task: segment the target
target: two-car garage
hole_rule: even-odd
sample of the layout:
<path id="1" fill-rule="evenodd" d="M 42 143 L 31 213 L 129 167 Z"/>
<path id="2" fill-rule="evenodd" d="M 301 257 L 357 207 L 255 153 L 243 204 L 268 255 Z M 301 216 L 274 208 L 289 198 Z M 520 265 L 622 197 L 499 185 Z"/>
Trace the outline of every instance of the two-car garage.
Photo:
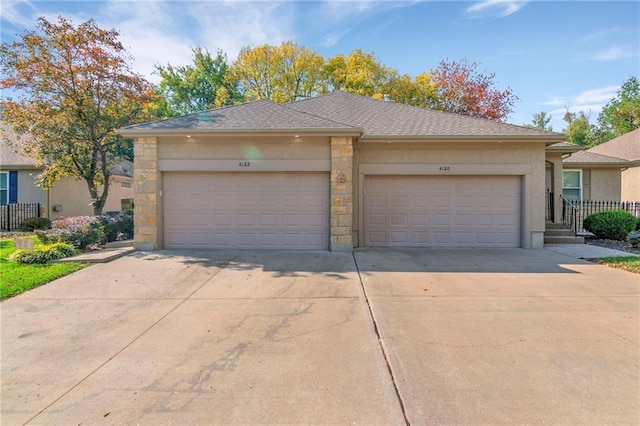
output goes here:
<path id="1" fill-rule="evenodd" d="M 521 247 L 521 178 L 517 176 L 422 176 L 410 175 L 404 176 L 372 175 L 365 178 L 364 206 L 364 245 L 368 247 L 383 246 L 424 247 Z"/>

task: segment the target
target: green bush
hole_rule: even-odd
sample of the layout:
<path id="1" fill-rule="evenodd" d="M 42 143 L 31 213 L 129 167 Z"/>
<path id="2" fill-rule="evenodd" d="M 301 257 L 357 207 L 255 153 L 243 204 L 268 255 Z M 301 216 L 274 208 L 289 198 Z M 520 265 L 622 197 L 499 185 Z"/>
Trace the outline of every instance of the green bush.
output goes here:
<path id="1" fill-rule="evenodd" d="M 632 247 L 636 248 L 640 246 L 640 231 L 636 230 L 629 233 L 626 238 L 627 242 L 631 244 L 633 246 Z"/>
<path id="2" fill-rule="evenodd" d="M 23 264 L 44 264 L 56 259 L 60 259 L 72 256 L 79 252 L 71 245 L 64 243 L 56 243 L 54 244 L 38 247 L 31 250 L 17 250 L 10 256 L 10 260 Z"/>
<path id="3" fill-rule="evenodd" d="M 134 228 L 133 216 L 127 215 L 117 215 L 115 216 L 102 216 L 101 221 L 105 234 L 107 242 L 124 240 L 133 238 L 133 226 Z"/>
<path id="4" fill-rule="evenodd" d="M 613 240 L 624 241 L 628 234 L 636 228 L 637 218 L 625 210 L 601 211 L 588 216 L 584 220 L 583 225 L 586 230 L 592 233 L 599 239 L 609 239 Z"/>
<path id="5" fill-rule="evenodd" d="M 128 209 L 123 210 L 123 214 L 129 216 L 133 216 L 134 214 L 134 209 L 132 208 Z"/>
<path id="6" fill-rule="evenodd" d="M 44 217 L 34 217 L 32 218 L 28 218 L 21 222 L 20 227 L 21 230 L 27 232 L 31 232 L 35 230 L 43 230 L 51 228 L 51 222 L 48 218 Z"/>

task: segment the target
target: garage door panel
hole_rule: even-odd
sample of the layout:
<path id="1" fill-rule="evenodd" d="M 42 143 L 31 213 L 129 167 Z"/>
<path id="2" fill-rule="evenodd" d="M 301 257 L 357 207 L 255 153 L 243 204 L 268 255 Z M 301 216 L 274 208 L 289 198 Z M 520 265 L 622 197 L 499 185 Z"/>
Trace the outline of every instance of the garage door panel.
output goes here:
<path id="1" fill-rule="evenodd" d="M 329 229 L 329 178 L 327 173 L 168 173 L 164 175 L 165 244 L 166 248 L 237 248 L 258 249 L 281 248 L 304 249 L 327 249 Z"/>
<path id="2" fill-rule="evenodd" d="M 520 247 L 520 177 L 513 176 L 366 176 L 365 181 L 364 226 L 365 246 L 374 246 L 499 247 Z"/>

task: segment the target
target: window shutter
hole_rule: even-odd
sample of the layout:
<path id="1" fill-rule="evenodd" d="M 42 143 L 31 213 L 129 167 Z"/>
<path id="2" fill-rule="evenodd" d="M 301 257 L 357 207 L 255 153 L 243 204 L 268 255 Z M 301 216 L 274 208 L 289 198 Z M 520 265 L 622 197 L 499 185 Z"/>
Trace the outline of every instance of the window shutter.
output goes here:
<path id="1" fill-rule="evenodd" d="M 9 185 L 8 190 L 9 188 L 8 202 L 9 204 L 18 202 L 18 171 L 9 171 Z"/>

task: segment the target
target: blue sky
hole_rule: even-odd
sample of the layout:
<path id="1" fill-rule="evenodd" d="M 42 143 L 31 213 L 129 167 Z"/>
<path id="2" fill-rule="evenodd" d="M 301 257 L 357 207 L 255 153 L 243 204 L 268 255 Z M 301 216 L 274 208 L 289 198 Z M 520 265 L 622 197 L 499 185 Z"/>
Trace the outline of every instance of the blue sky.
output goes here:
<path id="1" fill-rule="evenodd" d="M 221 48 L 232 61 L 242 46 L 294 40 L 326 57 L 359 49 L 374 53 L 381 62 L 412 76 L 436 67 L 440 61 L 466 58 L 479 64 L 478 70 L 494 73 L 498 89 L 510 87 L 520 99 L 508 121 L 515 124 L 529 123 L 533 114 L 540 111 L 551 113 L 554 130 L 564 129 L 562 118 L 566 109 L 590 113 L 591 121 L 595 122 L 599 111 L 629 77 L 640 75 L 640 1 L 526 1 L 484 0 L 471 2 L 455 1 L 276 1 L 176 1 L 154 0 L 54 1 L 2 0 L 1 17 L 1 36 L 3 42 L 12 40 L 15 34 L 33 27 L 38 15 L 53 20 L 60 14 L 78 23 L 92 17 L 101 27 L 118 29 L 121 39 L 134 59 L 134 68 L 156 83 L 159 79 L 152 73 L 154 64 L 184 65 L 191 60 L 190 46 L 201 45 L 213 52 Z"/>

